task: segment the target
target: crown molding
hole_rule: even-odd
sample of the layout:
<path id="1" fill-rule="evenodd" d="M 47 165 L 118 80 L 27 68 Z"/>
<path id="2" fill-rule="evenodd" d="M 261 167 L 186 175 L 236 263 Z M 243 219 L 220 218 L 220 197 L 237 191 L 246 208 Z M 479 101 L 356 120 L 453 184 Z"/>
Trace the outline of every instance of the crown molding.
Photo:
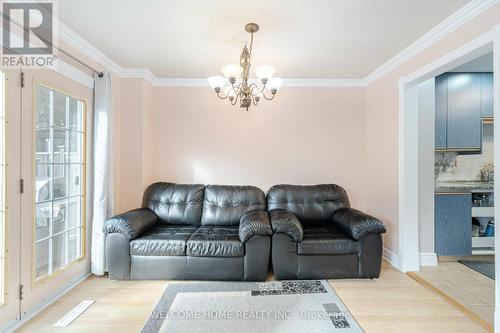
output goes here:
<path id="1" fill-rule="evenodd" d="M 347 87 L 364 87 L 364 83 L 362 79 L 284 79 L 284 87 L 320 88 Z M 179 87 L 206 87 L 208 84 L 205 78 L 156 78 L 156 79 L 149 81 L 154 86 Z M 256 81 L 255 79 L 250 81 Z"/>
<path id="2" fill-rule="evenodd" d="M 117 76 L 121 77 L 124 70 L 123 68 L 96 47 L 86 40 L 73 30 L 57 19 L 57 29 L 56 34 L 67 43 L 85 55 L 102 66 L 113 74 Z"/>
<path id="3" fill-rule="evenodd" d="M 442 22 L 366 76 L 365 78 L 355 79 L 284 79 L 284 87 L 318 88 L 357 87 L 366 87 L 448 35 L 492 6 L 500 2 L 500 0 L 474 0 L 458 10 Z M 175 87 L 199 87 L 208 86 L 204 78 L 158 78 L 147 68 L 124 68 L 107 56 L 97 48 L 59 20 L 57 20 L 57 35 L 71 46 L 103 67 L 119 78 L 134 78 L 143 79 L 154 86 Z"/>
<path id="4" fill-rule="evenodd" d="M 326 88 L 349 87 L 364 87 L 365 85 L 363 79 L 284 79 L 283 87 L 291 87 L 314 88 Z"/>
<path id="5" fill-rule="evenodd" d="M 369 85 L 385 75 L 397 67 L 406 62 L 427 48 L 434 44 L 489 8 L 500 1 L 498 0 L 473 0 L 455 12 L 450 16 L 400 52 L 380 66 L 371 73 L 365 77 L 364 82 L 365 86 Z"/>
<path id="6" fill-rule="evenodd" d="M 119 74 L 117 75 L 121 78 L 141 78 L 152 84 L 157 80 L 158 80 L 154 74 L 147 68 L 123 68 Z"/>
<path id="7" fill-rule="evenodd" d="M 152 83 L 153 86 L 172 87 L 208 87 L 207 79 L 203 78 L 157 78 L 154 83 Z"/>

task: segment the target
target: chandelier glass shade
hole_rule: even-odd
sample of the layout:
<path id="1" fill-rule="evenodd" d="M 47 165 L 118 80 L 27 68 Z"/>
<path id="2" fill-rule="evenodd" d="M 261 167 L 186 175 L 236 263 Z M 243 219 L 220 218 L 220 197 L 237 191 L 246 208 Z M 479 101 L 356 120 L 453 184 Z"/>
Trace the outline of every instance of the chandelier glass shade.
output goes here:
<path id="1" fill-rule="evenodd" d="M 227 99 L 233 106 L 239 102 L 241 108 L 248 110 L 252 105 L 256 106 L 261 99 L 272 100 L 283 84 L 283 80 L 273 76 L 276 72 L 276 67 L 269 65 L 261 65 L 256 67 L 254 72 L 257 79 L 250 79 L 250 75 L 251 59 L 254 35 L 259 29 L 258 25 L 254 23 L 250 23 L 245 26 L 245 30 L 251 34 L 249 45 L 245 45 L 240 56 L 240 64 L 228 64 L 221 67 L 222 76 L 212 76 L 207 79 L 208 83 L 220 99 Z"/>

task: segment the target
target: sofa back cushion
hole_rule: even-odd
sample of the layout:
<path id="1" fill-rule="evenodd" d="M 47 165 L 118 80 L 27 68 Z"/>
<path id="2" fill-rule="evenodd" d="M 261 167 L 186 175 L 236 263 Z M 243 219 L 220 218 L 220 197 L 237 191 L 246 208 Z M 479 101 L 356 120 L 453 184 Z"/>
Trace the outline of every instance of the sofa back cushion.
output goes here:
<path id="1" fill-rule="evenodd" d="M 156 214 L 160 223 L 182 225 L 199 225 L 201 219 L 204 191 L 205 186 L 198 184 L 180 184 L 159 182 L 151 185 L 145 190 L 142 207 L 148 208 Z"/>
<path id="2" fill-rule="evenodd" d="M 205 189 L 203 208 L 201 223 L 203 225 L 215 225 L 222 226 L 239 225 L 240 219 L 243 214 L 249 211 L 266 209 L 266 202 L 264 192 L 258 188 L 253 186 L 233 186 L 211 185 L 207 185 Z"/>
<path id="3" fill-rule="evenodd" d="M 330 223 L 332 216 L 337 209 L 341 208 L 350 207 L 349 200 L 347 194 L 343 188 L 334 184 L 322 184 L 320 185 L 311 185 L 307 186 L 295 185 L 276 185 L 270 188 L 267 195 L 267 204 L 269 210 L 276 209 L 283 209 L 295 214 L 303 225 L 314 225 Z"/>

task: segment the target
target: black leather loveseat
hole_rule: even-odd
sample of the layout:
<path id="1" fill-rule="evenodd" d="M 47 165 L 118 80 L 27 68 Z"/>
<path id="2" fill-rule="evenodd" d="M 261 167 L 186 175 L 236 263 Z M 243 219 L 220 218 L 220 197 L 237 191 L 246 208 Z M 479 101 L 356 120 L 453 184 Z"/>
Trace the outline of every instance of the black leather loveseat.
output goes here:
<path id="1" fill-rule="evenodd" d="M 270 251 L 270 236 L 272 232 L 269 221 L 264 193 L 260 189 L 250 186 L 185 185 L 170 183 L 154 183 L 145 191 L 142 207 L 114 217 L 105 223 L 106 239 L 106 257 L 110 279 L 181 279 L 204 280 L 265 280 L 268 270 Z"/>
<path id="2" fill-rule="evenodd" d="M 182 279 L 205 280 L 265 280 L 270 256 L 275 277 L 280 280 L 286 279 L 379 278 L 382 258 L 382 233 L 386 232 L 384 224 L 375 218 L 351 208 L 346 192 L 340 186 L 329 184 L 311 186 L 277 185 L 270 188 L 266 199 L 261 189 L 251 186 L 186 185 L 170 183 L 155 183 L 145 191 L 142 207 L 114 217 L 105 223 L 106 239 L 106 257 L 110 279 Z"/>
<path id="3" fill-rule="evenodd" d="M 385 225 L 375 218 L 351 208 L 347 194 L 342 187 L 330 184 L 311 186 L 279 185 L 271 187 L 267 195 L 267 200 L 273 232 L 272 241 L 272 267 L 276 279 L 317 279 L 340 278 L 376 278 L 380 275 L 382 255 L 382 240 L 381 233 L 385 232 Z"/>

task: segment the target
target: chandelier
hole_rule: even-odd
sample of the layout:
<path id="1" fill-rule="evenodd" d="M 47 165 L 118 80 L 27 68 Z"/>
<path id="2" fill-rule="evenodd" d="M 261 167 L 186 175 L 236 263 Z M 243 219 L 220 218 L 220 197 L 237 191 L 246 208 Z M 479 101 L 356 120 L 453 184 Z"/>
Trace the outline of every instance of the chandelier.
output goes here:
<path id="1" fill-rule="evenodd" d="M 240 64 L 228 64 L 221 67 L 221 71 L 224 76 L 212 76 L 207 79 L 208 83 L 220 99 L 227 99 L 232 105 L 236 105 L 239 101 L 241 108 L 248 110 L 252 104 L 256 106 L 262 98 L 268 100 L 272 100 L 283 83 L 282 79 L 273 76 L 276 71 L 275 67 L 268 65 L 262 65 L 255 68 L 255 74 L 259 80 L 249 80 L 252 50 L 254 35 L 259 29 L 258 25 L 254 23 L 249 23 L 245 26 L 245 30 L 251 35 L 249 46 L 245 45 L 240 56 Z"/>

